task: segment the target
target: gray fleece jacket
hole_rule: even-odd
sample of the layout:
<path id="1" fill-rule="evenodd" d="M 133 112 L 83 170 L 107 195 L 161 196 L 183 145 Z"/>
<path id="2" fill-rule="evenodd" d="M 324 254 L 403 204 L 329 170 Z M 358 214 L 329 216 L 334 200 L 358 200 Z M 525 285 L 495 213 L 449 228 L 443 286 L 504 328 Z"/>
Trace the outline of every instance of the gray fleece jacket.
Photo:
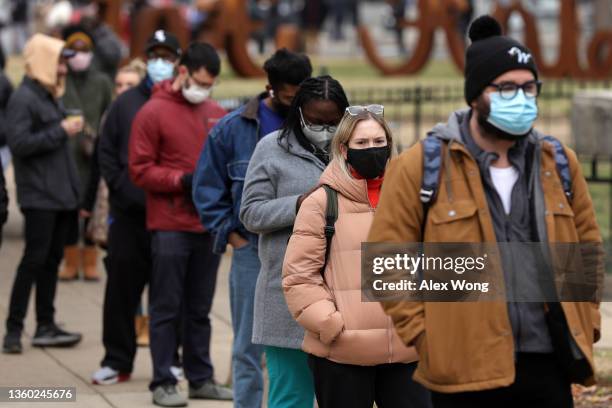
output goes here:
<path id="1" fill-rule="evenodd" d="M 257 145 L 250 161 L 245 178 L 240 214 L 240 218 L 247 230 L 259 234 L 259 256 L 261 263 L 261 270 L 257 280 L 254 311 L 253 340 L 255 344 L 297 349 L 301 349 L 305 331 L 295 322 L 288 309 L 281 285 L 283 259 L 296 216 L 297 197 L 313 188 L 317 183 L 326 165 L 300 145 L 293 133 L 279 139 L 281 132 L 277 131 L 266 136 Z"/>

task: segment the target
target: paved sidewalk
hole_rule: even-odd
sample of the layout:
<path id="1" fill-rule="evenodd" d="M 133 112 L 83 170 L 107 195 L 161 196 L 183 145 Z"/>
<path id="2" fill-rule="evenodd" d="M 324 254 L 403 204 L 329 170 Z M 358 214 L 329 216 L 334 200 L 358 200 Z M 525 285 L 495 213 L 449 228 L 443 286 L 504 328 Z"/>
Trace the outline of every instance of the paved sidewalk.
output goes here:
<path id="1" fill-rule="evenodd" d="M 97 369 L 103 356 L 101 333 L 104 280 L 96 283 L 79 281 L 59 284 L 56 300 L 56 320 L 67 329 L 82 332 L 84 337 L 82 342 L 74 349 L 39 349 L 30 347 L 30 339 L 35 329 L 35 324 L 32 297 L 23 339 L 24 351 L 23 355 L 10 355 L 0 354 L 0 386 L 67 386 L 76 387 L 77 403 L 32 403 L 26 404 L 0 403 L 0 407 L 31 406 L 100 408 L 115 407 L 152 407 L 151 395 L 147 387 L 152 373 L 149 348 L 138 348 L 132 381 L 110 386 L 95 386 L 91 384 L 90 377 L 93 371 Z M 228 278 L 230 257 L 224 256 L 220 269 L 212 316 L 213 333 L 211 349 L 217 380 L 224 383 L 227 379 L 229 372 L 232 335 L 229 309 Z M 17 264 L 22 256 L 22 240 L 7 238 L 0 251 L 0 331 L 3 335 L 10 291 Z M 189 401 L 189 407 L 214 408 L 232 407 L 230 402 L 200 401 Z M 183 383 L 182 388 L 186 391 L 187 384 Z M 100 271 L 104 270 L 100 262 Z"/>

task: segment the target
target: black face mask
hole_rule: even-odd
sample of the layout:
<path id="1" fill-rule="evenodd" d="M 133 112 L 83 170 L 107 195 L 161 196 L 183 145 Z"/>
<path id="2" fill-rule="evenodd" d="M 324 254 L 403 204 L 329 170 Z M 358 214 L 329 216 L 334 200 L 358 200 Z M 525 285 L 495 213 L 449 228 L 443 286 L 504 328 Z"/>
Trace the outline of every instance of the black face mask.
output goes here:
<path id="1" fill-rule="evenodd" d="M 348 148 L 347 161 L 361 176 L 367 179 L 373 179 L 379 177 L 384 173 L 390 154 L 390 150 L 389 146 L 361 149 L 354 149 Z"/>

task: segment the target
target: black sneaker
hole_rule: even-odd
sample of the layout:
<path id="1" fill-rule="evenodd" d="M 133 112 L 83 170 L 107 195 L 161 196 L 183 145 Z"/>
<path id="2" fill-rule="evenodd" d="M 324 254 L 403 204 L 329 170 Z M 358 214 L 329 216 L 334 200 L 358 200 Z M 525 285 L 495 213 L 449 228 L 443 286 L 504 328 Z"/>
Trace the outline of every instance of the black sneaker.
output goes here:
<path id="1" fill-rule="evenodd" d="M 62 330 L 54 324 L 49 324 L 51 325 L 39 326 L 37 329 L 32 341 L 32 345 L 36 347 L 72 347 L 81 341 L 82 337 L 81 333 L 72 333 Z"/>
<path id="2" fill-rule="evenodd" d="M 22 352 L 21 337 L 21 333 L 12 333 L 8 332 L 4 338 L 2 352 L 6 354 L 21 354 Z"/>

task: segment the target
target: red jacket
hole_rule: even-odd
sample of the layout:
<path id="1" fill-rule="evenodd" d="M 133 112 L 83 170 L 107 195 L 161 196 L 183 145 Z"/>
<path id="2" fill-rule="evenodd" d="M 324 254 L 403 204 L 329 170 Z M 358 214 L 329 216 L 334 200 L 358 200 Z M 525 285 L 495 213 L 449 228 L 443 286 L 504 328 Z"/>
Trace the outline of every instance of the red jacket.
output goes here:
<path id="1" fill-rule="evenodd" d="M 212 100 L 208 100 L 201 104 L 194 105 L 185 100 L 180 91 L 172 91 L 172 81 L 164 81 L 155 87 L 152 97 L 142 108 L 135 117 L 132 127 L 129 145 L 129 167 L 130 175 L 134 183 L 147 193 L 147 226 L 149 230 L 200 232 L 204 231 L 192 201 L 190 193 L 184 190 L 181 181 L 182 175 L 194 172 L 199 156 L 209 132 L 220 118 L 226 114 L 225 110 Z"/>

